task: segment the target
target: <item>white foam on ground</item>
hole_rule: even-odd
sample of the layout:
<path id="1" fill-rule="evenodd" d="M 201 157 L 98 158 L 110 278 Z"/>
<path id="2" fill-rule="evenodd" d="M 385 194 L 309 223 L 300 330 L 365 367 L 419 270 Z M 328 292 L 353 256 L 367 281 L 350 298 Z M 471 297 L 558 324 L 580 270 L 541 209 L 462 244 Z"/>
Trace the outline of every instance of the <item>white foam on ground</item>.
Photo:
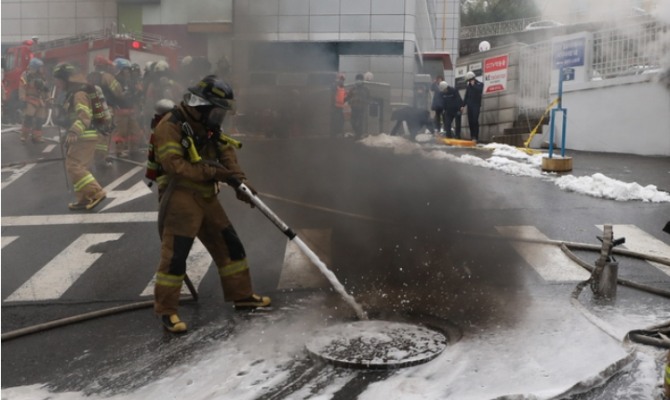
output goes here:
<path id="1" fill-rule="evenodd" d="M 491 152 L 479 151 L 477 155 L 465 154 L 458 156 L 449 153 L 449 147 L 442 145 L 423 145 L 409 141 L 406 138 L 381 134 L 374 136 L 368 136 L 359 142 L 368 146 L 375 147 L 392 148 L 396 154 L 418 154 L 427 158 L 461 163 L 501 171 L 511 175 L 518 176 L 537 178 L 552 182 L 561 189 L 600 198 L 610 199 L 620 201 L 639 201 L 659 203 L 670 202 L 670 193 L 659 190 L 655 185 L 643 186 L 635 182 L 624 182 L 610 178 L 600 173 L 589 176 L 577 177 L 573 175 L 563 175 L 559 177 L 555 174 L 542 171 L 541 167 L 543 154 L 536 154 L 530 155 L 515 147 L 503 144 L 493 143 L 478 147 Z"/>

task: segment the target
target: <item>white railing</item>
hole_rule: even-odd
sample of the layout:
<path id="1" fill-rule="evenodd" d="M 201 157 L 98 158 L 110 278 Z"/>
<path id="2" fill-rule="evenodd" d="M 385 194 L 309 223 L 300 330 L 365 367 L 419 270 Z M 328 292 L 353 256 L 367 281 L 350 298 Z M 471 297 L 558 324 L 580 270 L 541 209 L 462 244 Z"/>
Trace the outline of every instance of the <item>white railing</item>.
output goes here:
<path id="1" fill-rule="evenodd" d="M 594 32 L 593 45 L 593 62 L 592 67 L 594 79 L 605 79 L 628 75 L 635 75 L 646 74 L 661 71 L 661 58 L 668 54 L 669 49 L 670 32 L 667 25 L 656 23 L 630 25 Z"/>
<path id="2" fill-rule="evenodd" d="M 573 13 L 552 15 L 545 15 L 505 21 L 484 24 L 465 26 L 461 26 L 460 33 L 460 39 L 469 39 L 511 34 L 524 31 L 531 23 L 541 21 L 549 21 L 558 23 L 566 26 L 591 22 L 601 22 L 610 20 L 619 22 L 627 20 L 633 20 L 643 18 L 648 18 L 650 15 L 643 10 L 629 7 L 616 6 L 606 10 L 574 12 Z"/>
<path id="3" fill-rule="evenodd" d="M 663 71 L 663 58 L 670 54 L 670 26 L 659 22 L 642 22 L 593 32 L 593 39 L 591 51 L 593 55 L 591 67 L 591 81 L 618 78 L 624 76 L 649 74 Z M 551 41 L 545 41 L 526 46 L 520 51 L 519 74 L 519 104 L 520 112 L 527 115 L 541 115 L 551 100 L 549 92 L 552 63 L 552 48 Z"/>

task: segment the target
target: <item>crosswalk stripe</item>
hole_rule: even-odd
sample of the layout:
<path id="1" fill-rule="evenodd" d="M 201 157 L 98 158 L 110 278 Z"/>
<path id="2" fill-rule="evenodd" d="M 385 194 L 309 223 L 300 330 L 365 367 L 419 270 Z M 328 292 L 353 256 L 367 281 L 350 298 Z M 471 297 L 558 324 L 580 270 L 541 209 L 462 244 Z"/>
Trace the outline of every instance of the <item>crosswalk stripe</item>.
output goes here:
<path id="1" fill-rule="evenodd" d="M 211 257 L 201 241 L 196 238 L 187 259 L 187 273 L 190 279 L 196 288 L 198 288 L 209 268 L 212 262 Z M 141 296 L 150 296 L 154 294 L 155 275 L 141 294 Z M 190 294 L 186 285 L 183 285 L 181 291 L 184 294 Z"/>
<path id="2" fill-rule="evenodd" d="M 3 248 L 8 245 L 14 241 L 19 237 L 17 236 L 2 236 L 2 238 L 1 247 Z"/>
<path id="3" fill-rule="evenodd" d="M 132 223 L 147 222 L 156 223 L 158 212 L 134 212 L 112 213 L 105 213 L 101 214 L 95 213 L 73 213 L 61 215 L 43 215 L 21 216 L 9 216 L 0 218 L 2 227 L 13 226 L 34 226 L 57 225 L 88 224 L 127 223 Z"/>
<path id="4" fill-rule="evenodd" d="M 278 289 L 290 289 L 321 288 L 329 286 L 329 282 L 318 269 L 298 247 L 293 241 L 288 241 L 287 244 L 282 268 L 278 285 Z M 319 257 L 326 265 L 330 267 L 331 241 L 331 229 L 303 229 L 295 231 L 298 235 Z"/>
<path id="5" fill-rule="evenodd" d="M 14 182 L 18 179 L 25 174 L 37 164 L 31 163 L 25 165 L 20 168 L 9 168 L 11 167 L 2 168 L 2 172 L 11 172 L 11 176 L 3 180 L 0 186 L 0 189 L 5 189 L 9 185 Z"/>
<path id="6" fill-rule="evenodd" d="M 59 299 L 65 292 L 103 253 L 88 252 L 89 247 L 105 242 L 118 240 L 123 234 L 118 232 L 109 234 L 83 234 L 8 297 L 5 301 L 29 301 Z"/>
<path id="7" fill-rule="evenodd" d="M 670 246 L 656 238 L 634 225 L 612 225 L 614 239 L 622 237 L 626 239 L 625 244 L 621 246 L 635 252 L 662 257 L 670 259 Z M 670 267 L 666 265 L 650 261 L 649 263 L 653 265 L 664 273 L 670 276 Z M 601 230 L 605 229 L 603 225 L 596 225 Z"/>
<path id="8" fill-rule="evenodd" d="M 590 273 L 567 257 L 559 247 L 551 244 L 534 243 L 518 241 L 512 241 L 511 245 L 542 278 L 546 281 L 564 282 L 569 281 L 581 281 L 589 278 Z M 497 231 L 504 236 L 532 239 L 549 240 L 546 236 L 539 231 L 535 226 L 496 226 Z"/>

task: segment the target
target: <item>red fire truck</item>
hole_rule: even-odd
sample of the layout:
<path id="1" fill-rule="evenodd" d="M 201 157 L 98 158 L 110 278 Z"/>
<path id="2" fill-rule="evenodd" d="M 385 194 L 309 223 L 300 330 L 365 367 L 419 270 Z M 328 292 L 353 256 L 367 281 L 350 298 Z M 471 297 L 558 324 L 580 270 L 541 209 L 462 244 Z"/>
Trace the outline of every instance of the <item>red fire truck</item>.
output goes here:
<path id="1" fill-rule="evenodd" d="M 178 45 L 172 41 L 166 41 L 157 36 L 120 33 L 113 32 L 109 30 L 102 30 L 45 42 L 35 43 L 31 40 L 26 40 L 20 45 L 7 49 L 2 59 L 3 76 L 2 80 L 3 90 L 3 121 L 17 122 L 18 98 L 18 90 L 20 77 L 33 57 L 41 58 L 45 65 L 45 72 L 49 75 L 52 67 L 61 62 L 68 61 L 78 66 L 87 73 L 93 70 L 93 61 L 96 56 L 101 55 L 111 60 L 120 57 L 128 59 L 133 63 L 137 63 L 142 67 L 149 61 L 165 60 L 172 66 L 177 65 L 178 55 Z"/>

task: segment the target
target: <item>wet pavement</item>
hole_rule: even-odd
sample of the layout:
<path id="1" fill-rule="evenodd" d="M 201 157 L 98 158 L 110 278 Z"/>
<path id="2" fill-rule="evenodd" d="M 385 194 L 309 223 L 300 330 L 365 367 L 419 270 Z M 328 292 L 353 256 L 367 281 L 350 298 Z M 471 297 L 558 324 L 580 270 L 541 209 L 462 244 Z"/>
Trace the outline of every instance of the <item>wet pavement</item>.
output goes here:
<path id="1" fill-rule="evenodd" d="M 615 302 L 595 302 L 588 287 L 575 296 L 579 279 L 544 279 L 540 263 L 564 262 L 543 249 L 538 260 L 500 238 L 496 227 L 533 225 L 550 240 L 597 244 L 598 225 L 613 224 L 636 234 L 631 225 L 669 247 L 670 235 L 660 231 L 670 217 L 670 203 L 618 202 L 565 191 L 544 182 L 467 165 L 430 160 L 346 141 L 318 139 L 285 141 L 247 140 L 240 158 L 261 198 L 306 239 L 312 229 L 328 228 L 331 241 L 310 243 L 374 319 L 422 324 L 444 332 L 450 342 L 439 356 L 424 364 L 388 371 L 351 370 L 314 360 L 303 346 L 319 329 L 356 320 L 355 313 L 328 287 L 277 287 L 286 269 L 286 239 L 259 213 L 235 202 L 227 206 L 251 256 L 257 290 L 274 296 L 273 311 L 241 314 L 224 305 L 212 271 L 201 280 L 199 302 L 183 302 L 181 315 L 193 329 L 186 335 L 176 337 L 161 331 L 149 309 L 141 308 L 2 342 L 2 397 L 9 399 L 31 399 L 46 393 L 39 386 L 46 383 L 53 399 L 107 396 L 117 399 L 200 398 L 243 399 L 494 399 L 498 398 L 649 399 L 658 394 L 664 351 L 625 340 L 626 332 L 670 320 L 670 300 L 635 289 L 619 286 Z M 61 168 L 41 163 L 5 187 L 15 170 L 3 169 L 3 279 L 2 333 L 87 312 L 151 299 L 138 295 L 151 277 L 157 249 L 155 226 L 144 222 L 30 226 L 9 217 L 67 214 Z M 120 243 L 104 246 L 100 260 L 57 300 L 10 302 L 6 298 L 81 233 L 124 233 Z M 669 158 L 574 152 L 574 176 L 602 173 L 619 180 L 666 188 L 670 182 Z M 627 257 L 619 257 L 621 277 L 670 291 L 670 276 L 663 267 Z M 2 164 L 41 156 L 31 148 L 16 150 L 15 136 L 3 133 Z M 147 196 L 98 215 L 155 211 L 155 198 Z M 57 197 L 16 202 L 38 185 Z M 112 175 L 100 174 L 107 182 L 131 169 L 134 164 L 118 162 Z M 456 155 L 480 155 L 481 149 L 442 149 Z M 598 254 L 590 251 L 574 251 L 579 257 L 592 264 Z M 634 246 L 638 237 L 631 234 L 628 245 Z M 27 243 L 45 243 L 37 250 Z M 224 202 L 235 197 L 223 192 Z"/>

